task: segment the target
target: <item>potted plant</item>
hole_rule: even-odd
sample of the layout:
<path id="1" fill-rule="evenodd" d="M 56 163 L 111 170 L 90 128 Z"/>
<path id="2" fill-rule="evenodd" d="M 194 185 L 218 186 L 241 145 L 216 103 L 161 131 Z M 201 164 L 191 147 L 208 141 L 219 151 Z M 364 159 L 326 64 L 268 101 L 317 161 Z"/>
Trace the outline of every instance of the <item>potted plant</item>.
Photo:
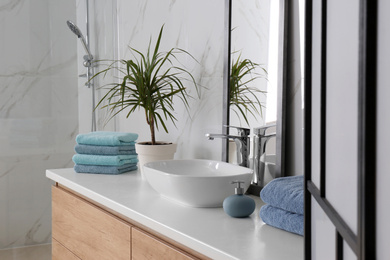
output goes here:
<path id="1" fill-rule="evenodd" d="M 233 60 L 231 70 L 230 79 L 229 102 L 230 108 L 239 118 L 240 114 L 245 121 L 249 126 L 249 122 L 247 116 L 248 113 L 255 116 L 256 114 L 262 116 L 262 109 L 263 105 L 260 101 L 257 95 L 259 93 L 264 94 L 267 92 L 249 84 L 259 78 L 265 78 L 266 80 L 267 71 L 263 68 L 259 64 L 255 63 L 248 59 L 242 59 L 240 54 L 237 59 Z M 257 69 L 261 69 L 262 73 L 256 72 Z"/>
<path id="2" fill-rule="evenodd" d="M 102 105 L 104 100 L 108 103 L 101 108 L 108 108 L 111 118 L 123 111 L 127 111 L 126 118 L 137 110 L 143 110 L 145 114 L 145 118 L 150 130 L 150 141 L 136 144 L 136 148 L 139 158 L 139 162 L 141 166 L 148 161 L 172 159 L 176 149 L 176 145 L 169 143 L 156 141 L 155 133 L 161 126 L 168 134 L 168 130 L 165 121 L 172 121 L 175 126 L 176 118 L 173 113 L 174 109 L 173 97 L 180 98 L 188 111 L 189 106 L 188 101 L 189 95 L 184 84 L 184 80 L 190 82 L 198 89 L 197 85 L 193 76 L 188 70 L 174 65 L 178 54 L 184 54 L 189 56 L 195 60 L 193 56 L 184 50 L 176 48 L 172 48 L 167 52 L 160 52 L 159 48 L 163 32 L 164 25 L 160 30 L 159 35 L 153 50 L 151 48 L 151 40 L 150 40 L 146 54 L 130 47 L 134 59 L 124 59 L 111 61 L 104 70 L 97 73 L 94 77 L 101 75 L 105 75 L 110 71 L 114 71 L 120 73 L 119 82 L 107 84 L 102 87 L 108 90 L 98 103 L 97 107 Z"/>

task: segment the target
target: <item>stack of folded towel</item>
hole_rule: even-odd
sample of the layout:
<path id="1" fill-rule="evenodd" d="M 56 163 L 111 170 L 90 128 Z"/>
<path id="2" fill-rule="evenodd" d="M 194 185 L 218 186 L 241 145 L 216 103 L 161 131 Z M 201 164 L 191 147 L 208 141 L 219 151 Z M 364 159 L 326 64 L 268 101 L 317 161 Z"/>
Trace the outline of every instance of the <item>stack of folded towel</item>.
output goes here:
<path id="1" fill-rule="evenodd" d="M 92 132 L 87 134 L 79 134 L 76 138 L 77 143 L 75 147 L 76 154 L 72 157 L 74 164 L 75 162 L 74 170 L 79 173 L 115 174 L 119 174 L 137 169 L 138 158 L 135 149 L 135 142 L 138 138 L 138 134 L 132 133 L 110 132 Z"/>
<path id="2" fill-rule="evenodd" d="M 274 179 L 263 188 L 260 194 L 261 199 L 267 204 L 262 207 L 260 211 L 260 216 L 265 223 L 274 227 L 298 234 L 303 236 L 304 226 L 304 201 L 303 176 L 292 176 L 290 177 L 285 177 Z"/>

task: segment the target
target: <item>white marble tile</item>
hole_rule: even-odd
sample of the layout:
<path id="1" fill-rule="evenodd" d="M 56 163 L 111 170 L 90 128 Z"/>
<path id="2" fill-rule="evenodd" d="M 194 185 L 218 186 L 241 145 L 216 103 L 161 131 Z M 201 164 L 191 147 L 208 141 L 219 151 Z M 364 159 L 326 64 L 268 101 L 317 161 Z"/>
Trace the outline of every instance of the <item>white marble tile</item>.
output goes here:
<path id="1" fill-rule="evenodd" d="M 89 41 L 90 49 L 95 61 L 106 59 L 112 60 L 116 59 L 117 45 L 116 1 L 111 1 L 97 0 L 95 1 L 89 1 Z M 92 97 L 92 88 L 85 87 L 86 78 L 79 78 L 77 83 L 78 87 L 79 103 L 79 133 L 86 133 L 91 131 L 92 115 L 93 106 Z M 75 22 L 85 37 L 88 38 L 87 34 L 86 17 L 86 1 L 76 0 L 77 10 L 77 18 Z M 97 109 L 95 111 L 97 122 L 97 130 L 116 130 L 115 125 L 115 120 L 109 121 L 105 110 Z M 96 78 L 91 82 L 95 85 L 95 106 L 102 97 L 102 92 L 99 87 L 108 82 L 113 82 L 112 78 L 109 74 L 104 80 L 102 77 Z M 86 74 L 86 69 L 83 64 L 83 57 L 86 53 L 81 43 L 77 39 L 77 45 L 78 75 Z M 95 62 L 94 67 L 95 73 L 103 69 Z"/>
<path id="2" fill-rule="evenodd" d="M 89 132 L 92 108 L 91 90 L 84 86 L 85 79 L 76 77 L 86 72 L 82 64 L 84 51 L 78 39 L 66 26 L 66 20 L 74 20 L 85 35 L 85 1 L 79 0 L 75 2 L 42 0 L 38 2 L 21 1 L 0 10 L 0 22 L 7 25 L 0 28 L 2 34 L 9 36 L 10 40 L 0 42 L 0 51 L 8 62 L 0 65 L 0 112 L 1 128 L 0 143 L 4 149 L 0 149 L 0 210 L 0 224 L 1 229 L 7 231 L 0 234 L 0 248 L 47 242 L 50 236 L 50 183 L 40 175 L 47 168 L 70 167 L 75 135 L 79 132 Z M 155 43 L 161 25 L 165 24 L 161 50 L 167 50 L 172 47 L 179 47 L 187 50 L 197 59 L 199 64 L 186 57 L 182 62 L 191 72 L 202 87 L 200 99 L 191 99 L 189 114 L 180 102 L 174 105 L 178 120 L 176 128 L 169 123 L 169 134 L 159 131 L 157 138 L 179 143 L 176 158 L 199 158 L 220 159 L 221 145 L 219 140 L 209 141 L 204 137 L 204 133 L 220 131 L 222 119 L 223 35 L 224 1 L 140 1 L 98 1 L 90 2 L 91 13 L 91 50 L 96 59 L 108 59 L 128 57 L 128 44 L 138 49 L 146 50 L 151 35 Z M 126 121 L 121 117 L 105 126 L 106 111 L 98 110 L 98 129 L 139 132 L 141 140 L 149 139 L 147 126 L 142 111 Z M 96 93 L 96 102 L 103 95 L 99 89 Z M 196 96 L 194 88 L 189 88 L 189 94 Z M 26 36 L 23 40 L 15 41 L 21 34 Z M 76 4 L 77 14 L 73 9 Z"/>
<path id="3" fill-rule="evenodd" d="M 224 1 L 171 1 L 167 0 L 161 1 L 128 1 L 118 0 L 118 54 L 120 58 L 132 58 L 128 46 L 145 52 L 152 36 L 152 49 L 157 39 L 160 28 L 164 23 L 164 31 L 160 48 L 161 51 L 167 51 L 173 47 L 178 47 L 186 50 L 194 56 L 198 63 L 187 57 L 183 57 L 182 63 L 193 75 L 198 83 L 202 87 L 201 98 L 197 99 L 194 87 L 190 87 L 188 91 L 195 99 L 191 100 L 189 114 L 178 98 L 175 104 L 175 116 L 177 117 L 176 128 L 172 123 L 168 123 L 169 135 L 162 128 L 157 134 L 157 139 L 169 141 L 178 142 L 178 151 L 175 158 L 199 158 L 220 159 L 221 153 L 221 142 L 217 140 L 213 142 L 207 141 L 204 135 L 208 132 L 220 132 L 222 121 L 222 98 L 223 58 L 224 46 L 223 42 L 224 30 Z M 117 120 L 117 130 L 122 131 L 132 131 L 140 134 L 139 141 L 149 140 L 149 130 L 144 118 L 144 113 L 140 111 L 131 115 L 129 119 L 125 119 L 124 115 L 119 116 Z"/>
<path id="4" fill-rule="evenodd" d="M 44 173 L 46 168 L 72 167 L 71 158 L 73 154 L 74 139 L 77 133 L 78 127 L 76 44 L 72 46 L 66 25 L 66 20 L 75 18 L 75 3 L 71 1 L 61 1 L 38 0 L 34 1 L 13 1 L 0 7 L 0 33 L 4 36 L 0 42 L 0 52 L 2 61 L 0 65 L 0 202 L 0 249 L 46 243 L 50 243 L 51 233 L 51 215 L 50 190 L 51 182 L 45 178 Z"/>
<path id="5" fill-rule="evenodd" d="M 0 235 L 0 248 L 7 248 L 38 244 L 49 243 L 51 239 L 51 187 L 52 183 L 44 175 L 46 168 L 52 168 L 73 167 L 71 160 L 73 152 L 54 155 L 50 154 L 34 155 L 0 156 L 0 210 L 0 228 L 2 231 Z"/>
<path id="6" fill-rule="evenodd" d="M 32 246 L 28 247 L 14 248 L 12 249 L 0 250 L 0 259 L 5 260 L 50 260 L 51 258 L 51 244 L 46 244 L 44 245 Z"/>
<path id="7" fill-rule="evenodd" d="M 242 0 L 233 1 L 232 10 L 232 28 L 231 39 L 232 62 L 236 61 L 239 56 L 243 59 L 249 59 L 253 62 L 258 64 L 267 71 L 269 71 L 269 59 L 276 59 L 269 56 L 270 16 L 270 0 L 264 0 L 248 1 Z M 263 105 L 261 114 L 254 116 L 247 113 L 249 125 L 244 121 L 239 111 L 233 107 L 230 111 L 231 115 L 230 119 L 232 125 L 240 126 L 250 128 L 257 127 L 264 125 L 267 106 L 267 94 L 256 94 L 257 97 Z M 249 87 L 256 88 L 262 91 L 268 92 L 271 88 L 276 89 L 276 82 L 273 82 L 263 70 L 258 69 L 254 72 L 259 73 L 264 77 L 268 77 L 269 81 L 264 78 L 257 79 L 248 84 Z M 238 115 L 234 112 L 238 112 Z"/>

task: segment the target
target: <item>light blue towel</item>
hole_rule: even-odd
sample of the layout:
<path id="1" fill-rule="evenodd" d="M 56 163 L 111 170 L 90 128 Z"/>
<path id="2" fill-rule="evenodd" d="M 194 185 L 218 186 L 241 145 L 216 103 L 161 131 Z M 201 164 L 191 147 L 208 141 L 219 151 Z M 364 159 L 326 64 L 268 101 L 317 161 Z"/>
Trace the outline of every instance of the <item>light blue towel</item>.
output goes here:
<path id="1" fill-rule="evenodd" d="M 136 155 L 134 143 L 133 145 L 110 146 L 90 145 L 76 144 L 75 149 L 76 153 L 81 154 L 102 155 Z"/>
<path id="2" fill-rule="evenodd" d="M 304 217 L 302 214 L 298 214 L 280 209 L 270 205 L 266 205 L 261 207 L 260 212 L 260 216 L 263 222 L 271 226 L 303 236 L 304 230 Z"/>
<path id="3" fill-rule="evenodd" d="M 137 140 L 138 136 L 138 134 L 134 133 L 112 132 L 102 131 L 96 131 L 98 132 L 93 132 L 85 134 L 80 134 L 76 137 L 76 141 L 78 144 L 97 145 L 106 145 L 110 146 L 125 145 L 130 145 Z"/>
<path id="4" fill-rule="evenodd" d="M 138 162 L 137 155 L 111 155 L 113 156 L 105 155 L 93 155 L 79 154 L 75 154 L 72 159 L 75 164 L 90 165 L 112 166 L 121 166 L 125 164 L 132 163 L 136 163 Z"/>
<path id="5" fill-rule="evenodd" d="M 303 175 L 299 176 L 293 176 L 277 178 L 268 183 L 261 191 L 260 194 L 261 199 L 266 203 L 278 208 L 300 214 L 304 214 L 304 202 Z"/>
<path id="6" fill-rule="evenodd" d="M 122 166 L 107 166 L 87 165 L 81 165 L 77 164 L 74 166 L 74 170 L 78 173 L 83 173 L 104 174 L 110 174 L 114 175 L 123 173 L 131 171 L 137 170 L 137 165 L 135 164 L 125 164 Z"/>

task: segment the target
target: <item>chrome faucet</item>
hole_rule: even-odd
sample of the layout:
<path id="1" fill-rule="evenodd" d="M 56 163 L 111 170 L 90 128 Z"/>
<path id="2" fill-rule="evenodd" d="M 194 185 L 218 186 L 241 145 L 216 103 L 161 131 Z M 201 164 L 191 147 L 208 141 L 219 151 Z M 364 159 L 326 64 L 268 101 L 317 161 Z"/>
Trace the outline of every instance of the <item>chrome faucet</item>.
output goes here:
<path id="1" fill-rule="evenodd" d="M 274 125 L 268 125 L 256 128 L 254 128 L 254 135 L 253 154 L 254 152 L 253 161 L 253 167 L 254 173 L 252 183 L 250 189 L 256 190 L 256 195 L 258 195 L 257 192 L 259 192 L 264 185 L 265 164 L 266 160 L 266 154 L 265 152 L 267 143 L 271 138 L 276 136 L 275 132 L 266 134 L 268 128 L 274 127 L 277 125 L 273 124 Z"/>
<path id="2" fill-rule="evenodd" d="M 249 165 L 250 143 L 250 129 L 225 125 L 224 127 L 236 128 L 238 130 L 238 134 L 236 135 L 214 134 L 206 134 L 206 137 L 210 140 L 214 140 L 214 138 L 231 139 L 235 141 L 237 148 L 237 162 L 239 166 L 248 167 L 249 169 Z"/>

